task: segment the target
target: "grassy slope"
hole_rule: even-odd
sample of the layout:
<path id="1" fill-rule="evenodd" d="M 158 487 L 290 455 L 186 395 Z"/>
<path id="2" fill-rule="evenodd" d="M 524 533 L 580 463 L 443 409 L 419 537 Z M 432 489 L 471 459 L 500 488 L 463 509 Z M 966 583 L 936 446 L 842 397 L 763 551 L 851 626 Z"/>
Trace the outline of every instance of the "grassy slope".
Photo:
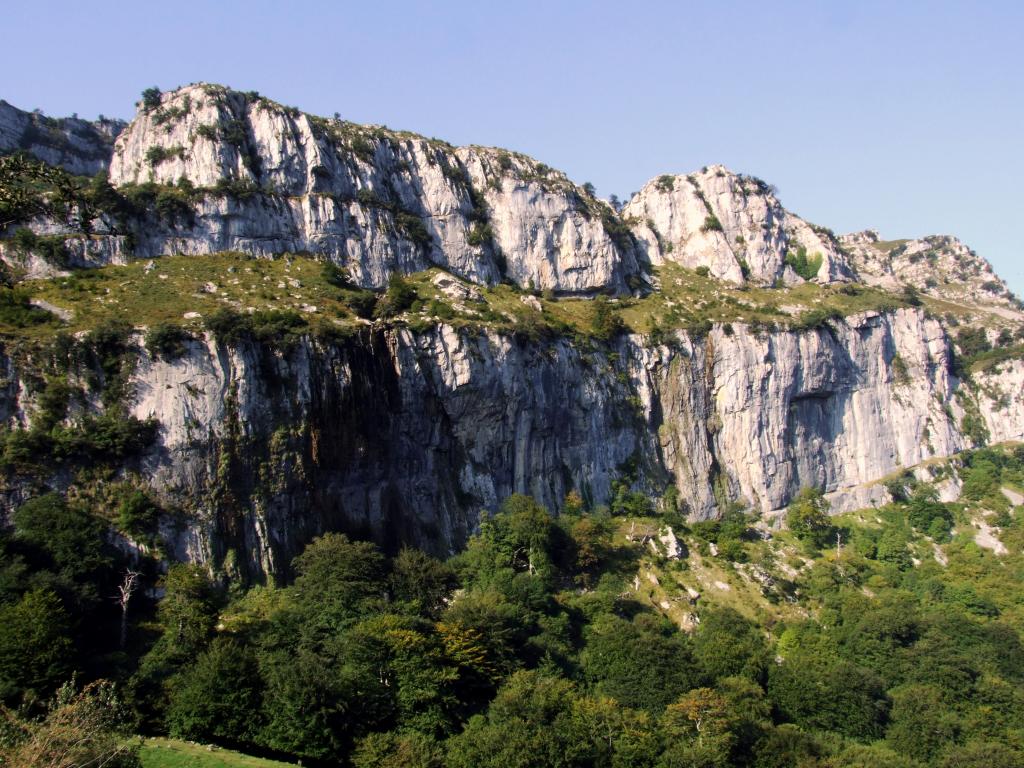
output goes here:
<path id="1" fill-rule="evenodd" d="M 216 747 L 209 747 L 179 740 L 160 738 L 150 738 L 145 740 L 140 752 L 141 761 L 143 768 L 280 768 L 295 764 L 263 759 Z"/>
<path id="2" fill-rule="evenodd" d="M 201 320 L 184 318 L 185 312 L 208 314 L 225 305 L 240 311 L 286 309 L 302 312 L 313 324 L 353 327 L 361 323 L 345 305 L 343 294 L 323 280 L 320 261 L 302 256 L 255 260 L 233 252 L 198 256 L 171 256 L 149 261 L 75 272 L 70 277 L 26 282 L 22 287 L 29 296 L 73 312 L 67 330 L 85 330 L 111 318 L 125 319 L 140 327 L 168 321 L 198 325 Z M 807 283 L 790 289 L 742 288 L 698 275 L 694 272 L 669 263 L 658 270 L 659 289 L 640 299 L 611 300 L 629 329 L 644 334 L 656 326 L 666 329 L 685 328 L 699 322 L 775 322 L 784 325 L 806 310 L 828 308 L 845 315 L 900 304 L 892 296 L 868 287 L 845 292 L 841 288 Z M 575 298 L 541 298 L 542 312 L 529 308 L 521 291 L 503 285 L 481 290 L 484 302 L 452 302 L 430 282 L 440 271 L 433 269 L 409 277 L 423 302 L 405 319 L 426 323 L 441 315 L 454 324 L 484 325 L 501 328 L 529 320 L 588 332 L 593 318 L 593 301 Z M 23 336 L 45 337 L 53 333 L 52 325 L 28 329 L 0 329 Z"/>

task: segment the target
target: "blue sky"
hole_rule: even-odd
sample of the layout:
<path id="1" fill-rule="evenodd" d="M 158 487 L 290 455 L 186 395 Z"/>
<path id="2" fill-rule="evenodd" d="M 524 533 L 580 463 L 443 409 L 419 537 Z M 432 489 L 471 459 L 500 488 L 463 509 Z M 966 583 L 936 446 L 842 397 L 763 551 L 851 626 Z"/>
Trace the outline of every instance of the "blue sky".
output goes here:
<path id="1" fill-rule="evenodd" d="M 0 49 L 0 97 L 22 108 L 41 108 L 48 114 L 131 116 L 140 91 L 151 84 L 165 89 L 201 79 L 255 91 L 311 112 L 408 129 L 456 142 L 517 148 L 596 186 L 600 194 L 626 196 L 656 174 L 688 171 L 716 161 L 776 184 L 786 207 L 839 232 L 875 227 L 887 238 L 954 233 L 989 259 L 1018 294 L 1024 294 L 1022 191 L 1024 182 L 1024 2 L 641 2 L 377 2 L 178 0 L 174 3 L 37 1 L 4 8 L 4 44 Z"/>

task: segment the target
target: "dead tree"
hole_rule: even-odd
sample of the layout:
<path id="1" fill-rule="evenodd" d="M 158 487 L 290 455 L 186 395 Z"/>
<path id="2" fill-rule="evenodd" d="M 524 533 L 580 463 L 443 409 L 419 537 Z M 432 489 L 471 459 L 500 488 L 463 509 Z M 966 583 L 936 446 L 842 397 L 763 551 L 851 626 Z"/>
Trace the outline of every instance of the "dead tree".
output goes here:
<path id="1" fill-rule="evenodd" d="M 131 598 L 137 587 L 137 584 L 140 573 L 129 569 L 125 571 L 121 585 L 119 587 L 119 596 L 116 598 L 121 609 L 120 640 L 120 648 L 123 650 L 126 644 L 127 636 L 127 615 L 128 605 Z"/>

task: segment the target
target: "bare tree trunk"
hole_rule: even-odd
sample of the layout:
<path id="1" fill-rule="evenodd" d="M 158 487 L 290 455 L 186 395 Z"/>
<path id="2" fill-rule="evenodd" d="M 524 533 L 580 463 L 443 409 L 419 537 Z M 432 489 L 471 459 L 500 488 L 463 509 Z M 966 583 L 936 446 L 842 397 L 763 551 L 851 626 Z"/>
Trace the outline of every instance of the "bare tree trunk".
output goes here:
<path id="1" fill-rule="evenodd" d="M 116 598 L 121 608 L 120 638 L 119 647 L 123 650 L 125 647 L 127 639 L 127 611 L 129 602 L 137 586 L 137 580 L 140 574 L 136 571 L 126 570 L 121 584 L 119 587 L 119 596 Z"/>

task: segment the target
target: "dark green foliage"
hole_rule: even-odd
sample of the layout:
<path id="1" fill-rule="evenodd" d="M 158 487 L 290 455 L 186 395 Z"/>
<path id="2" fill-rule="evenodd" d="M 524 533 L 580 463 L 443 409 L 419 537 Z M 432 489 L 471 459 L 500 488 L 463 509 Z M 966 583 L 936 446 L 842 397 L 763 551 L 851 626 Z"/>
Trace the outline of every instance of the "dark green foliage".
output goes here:
<path id="1" fill-rule="evenodd" d="M 489 224 L 483 223 L 475 223 L 467 235 L 466 242 L 472 247 L 479 247 L 491 242 L 493 238 L 493 231 Z"/>
<path id="2" fill-rule="evenodd" d="M 792 326 L 794 330 L 803 331 L 829 327 L 830 320 L 841 320 L 843 316 L 839 310 L 834 308 L 818 307 L 802 312 L 799 316 L 796 322 Z"/>
<path id="3" fill-rule="evenodd" d="M 147 110 L 152 110 L 160 107 L 162 94 L 159 88 L 154 86 L 145 89 L 142 93 L 142 99 L 143 107 Z"/>
<path id="4" fill-rule="evenodd" d="M 117 511 L 117 525 L 120 530 L 133 536 L 144 540 L 153 536 L 157 526 L 160 510 L 159 506 L 142 491 L 138 490 L 131 492 L 119 505 Z"/>
<path id="5" fill-rule="evenodd" d="M 956 342 L 961 354 L 966 358 L 970 358 L 990 351 L 992 348 L 984 328 L 980 327 L 965 327 L 959 331 L 956 338 Z"/>
<path id="6" fill-rule="evenodd" d="M 194 339 L 181 325 L 173 323 L 160 323 L 150 328 L 145 337 L 145 347 L 153 357 L 160 357 L 166 360 L 174 360 L 184 355 L 187 349 L 186 344 Z"/>
<path id="7" fill-rule="evenodd" d="M 22 227 L 15 231 L 12 240 L 17 250 L 22 254 L 32 253 L 43 258 L 49 263 L 61 267 L 67 267 L 69 256 L 64 235 L 40 236 L 27 227 Z"/>
<path id="8" fill-rule="evenodd" d="M 806 728 L 829 730 L 849 736 L 861 738 L 876 738 L 882 735 L 888 712 L 889 705 L 882 680 L 871 672 L 845 661 L 825 658 L 808 654 L 795 654 L 779 665 L 772 665 L 769 674 L 768 693 L 782 717 Z"/>
<path id="9" fill-rule="evenodd" d="M 809 488 L 801 491 L 788 508 L 786 519 L 790 529 L 799 538 L 812 547 L 823 547 L 833 543 L 835 536 L 835 531 L 828 518 L 828 502 L 824 499 L 820 489 Z"/>
<path id="10" fill-rule="evenodd" d="M 723 228 L 718 218 L 713 214 L 709 213 L 706 217 L 701 229 L 702 232 L 722 232 Z"/>
<path id="11" fill-rule="evenodd" d="M 769 664 L 769 653 L 764 637 L 758 628 L 732 609 L 723 608 L 703 614 L 701 623 L 693 637 L 693 654 L 700 666 L 711 679 L 740 676 L 761 682 Z"/>
<path id="12" fill-rule="evenodd" d="M 245 341 L 254 341 L 266 344 L 282 344 L 286 346 L 295 341 L 308 328 L 308 323 L 299 313 L 289 310 L 277 310 L 259 311 L 249 314 L 243 314 L 228 308 L 223 308 L 204 319 L 205 328 L 211 332 L 219 343 L 235 345 Z"/>
<path id="13" fill-rule="evenodd" d="M 433 244 L 433 240 L 428 230 L 421 217 L 402 211 L 395 213 L 395 221 L 398 228 L 407 238 L 421 248 L 428 248 Z"/>
<path id="14" fill-rule="evenodd" d="M 61 583 L 66 585 L 81 584 L 87 585 L 97 574 L 110 567 L 113 559 L 102 539 L 104 525 L 79 505 L 69 504 L 58 494 L 50 493 L 27 500 L 13 515 L 17 539 L 27 541 L 44 557 L 47 567 L 59 577 Z"/>
<path id="15" fill-rule="evenodd" d="M 823 258 L 822 254 L 818 253 L 808 256 L 806 247 L 801 245 L 797 247 L 796 253 L 790 251 L 786 253 L 785 264 L 791 266 L 796 274 L 805 280 L 810 280 L 816 277 L 822 264 Z"/>
<path id="16" fill-rule="evenodd" d="M 0 324 L 12 328 L 22 329 L 47 325 L 56 325 L 60 322 L 55 315 L 31 305 L 27 294 L 21 291 L 0 285 Z"/>
<path id="17" fill-rule="evenodd" d="M 343 626 L 371 607 L 382 602 L 385 592 L 385 559 L 371 543 L 351 541 L 343 534 L 328 534 L 315 540 L 294 562 L 296 574 L 294 593 L 296 607 L 318 625 L 326 630 Z"/>
<path id="18" fill-rule="evenodd" d="M 165 147 L 158 145 L 152 145 L 147 150 L 145 156 L 147 162 L 151 167 L 155 167 L 160 164 L 172 158 L 177 157 L 180 159 L 184 159 L 186 152 L 185 148 L 179 145 L 169 147 Z"/>
<path id="19" fill-rule="evenodd" d="M 392 562 L 388 582 L 392 599 L 399 604 L 407 604 L 412 612 L 434 617 L 439 616 L 449 596 L 458 584 L 456 573 L 451 567 L 415 549 L 403 548 Z"/>
<path id="20" fill-rule="evenodd" d="M 346 295 L 345 302 L 355 315 L 363 319 L 370 319 L 373 315 L 378 299 L 377 295 L 371 291 L 367 290 L 356 290 Z"/>
<path id="21" fill-rule="evenodd" d="M 326 261 L 321 268 L 321 278 L 328 284 L 337 288 L 348 289 L 353 287 L 350 276 L 346 269 L 342 268 L 332 262 Z"/>
<path id="22" fill-rule="evenodd" d="M 70 621 L 59 599 L 52 591 L 38 589 L 27 592 L 16 602 L 0 606 L 0 703 L 16 704 L 19 697 L 28 700 L 43 698 L 68 676 L 72 668 L 73 655 L 71 642 L 68 634 Z"/>
<path id="23" fill-rule="evenodd" d="M 612 210 L 607 207 L 602 205 L 600 208 L 600 214 L 603 228 L 609 237 L 619 249 L 624 251 L 631 247 L 633 240 L 632 232 L 626 222 Z"/>
<path id="24" fill-rule="evenodd" d="M 261 695 L 259 670 L 252 650 L 226 638 L 217 638 L 174 682 L 166 719 L 171 735 L 185 739 L 237 744 L 251 743 L 258 733 L 261 725 Z"/>
<path id="25" fill-rule="evenodd" d="M 701 674 L 687 639 L 660 619 L 641 614 L 632 621 L 610 616 L 592 627 L 581 655 L 581 664 L 585 679 L 600 694 L 612 697 L 622 705 L 659 714 L 666 706 L 700 682 Z"/>
<path id="26" fill-rule="evenodd" d="M 665 174 L 658 177 L 656 181 L 656 186 L 660 192 L 669 193 L 673 191 L 675 183 L 675 176 Z"/>
<path id="27" fill-rule="evenodd" d="M 392 273 L 389 278 L 388 287 L 384 295 L 379 299 L 373 313 L 374 318 L 385 319 L 395 317 L 408 309 L 417 298 L 416 289 L 398 273 Z"/>
<path id="28" fill-rule="evenodd" d="M 596 338 L 603 341 L 611 341 L 623 332 L 625 328 L 623 321 L 607 298 L 603 296 L 598 296 L 593 301 L 591 328 L 592 335 Z"/>

